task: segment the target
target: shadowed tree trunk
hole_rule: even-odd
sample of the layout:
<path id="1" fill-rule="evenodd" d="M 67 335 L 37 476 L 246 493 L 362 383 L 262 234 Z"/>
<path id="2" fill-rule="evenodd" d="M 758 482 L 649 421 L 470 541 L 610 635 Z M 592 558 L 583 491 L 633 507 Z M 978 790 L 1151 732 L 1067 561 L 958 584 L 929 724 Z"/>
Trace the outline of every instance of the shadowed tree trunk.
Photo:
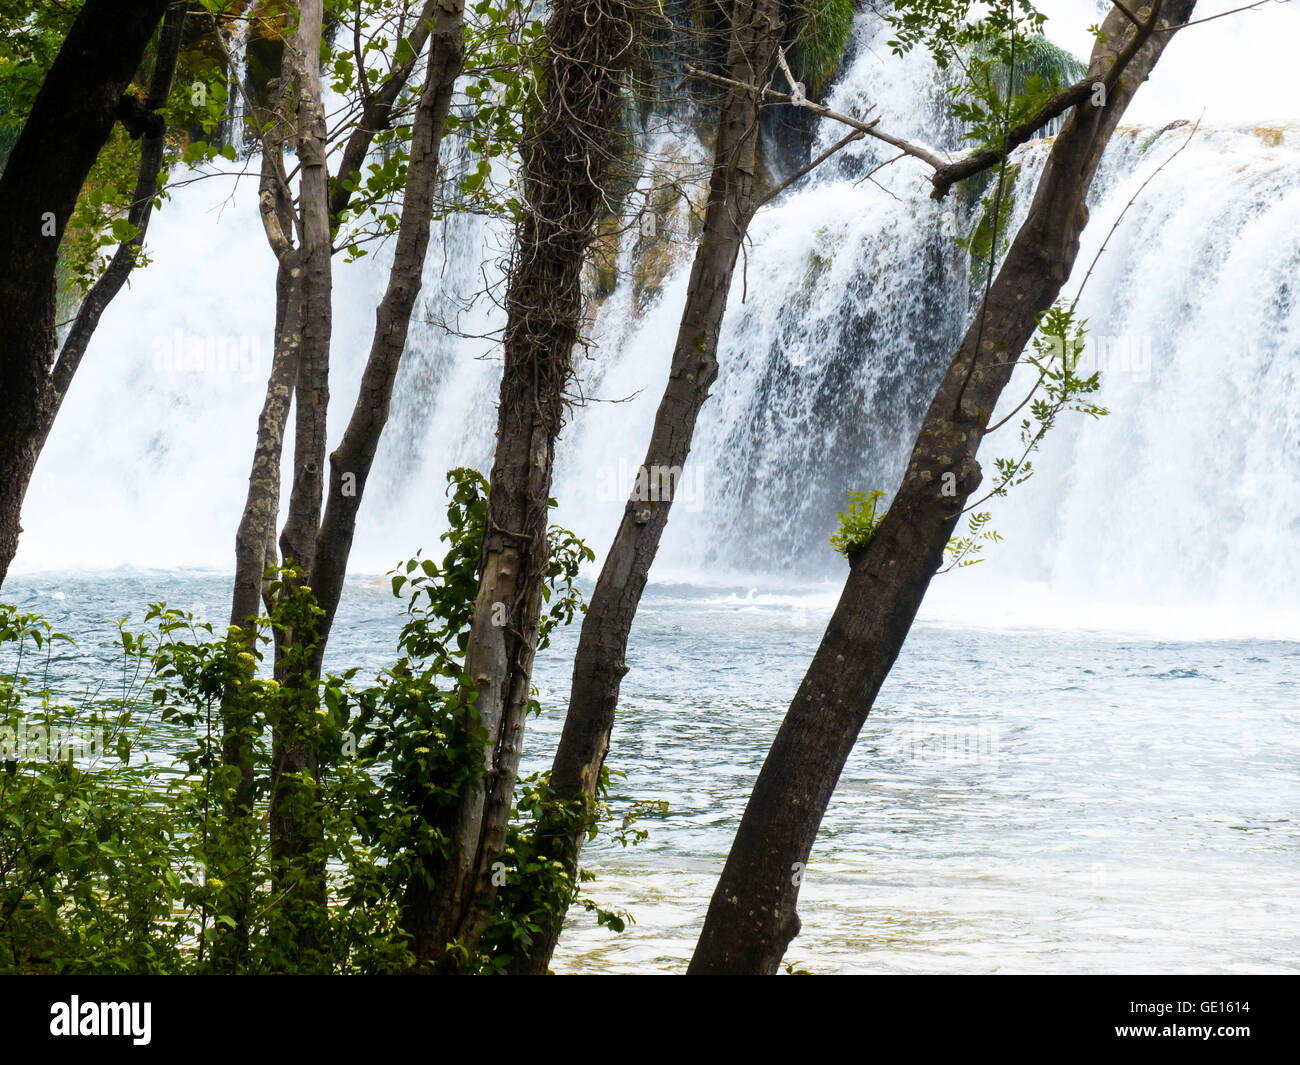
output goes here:
<path id="1" fill-rule="evenodd" d="M 466 656 L 475 714 L 487 734 L 484 778 L 462 798 L 454 824 L 446 826 L 451 840 L 451 857 L 412 882 L 405 901 L 403 923 L 420 967 L 456 966 L 446 947 L 455 940 L 471 957 L 490 912 L 495 889 L 490 868 L 503 849 L 519 761 L 548 552 L 546 530 L 555 445 L 582 314 L 581 273 L 598 217 L 603 212 L 623 76 L 637 36 L 632 5 L 625 0 L 556 0 L 547 22 L 548 50 L 542 73 L 543 96 L 527 127 L 523 147 L 523 213 L 517 228 L 506 301 L 507 315 L 496 456 L 491 476 L 480 583 Z"/>
<path id="2" fill-rule="evenodd" d="M 898 494 L 868 544 L 851 557 L 848 581 L 809 670 L 784 719 L 755 786 L 712 900 L 689 972 L 774 974 L 799 925 L 796 907 L 800 881 L 828 801 L 875 698 L 896 659 L 965 504 L 982 480 L 976 453 L 994 409 L 1043 312 L 1054 303 L 1074 264 L 1087 215 L 1084 201 L 1105 148 L 1138 87 L 1147 78 L 1175 29 L 1189 19 L 1196 0 L 1150 0 L 1136 6 L 1137 27 L 1116 8 L 1105 20 L 1102 39 L 1094 49 L 1089 74 L 1106 85 L 1104 107 L 1084 101 L 1072 111 L 1054 143 L 1029 212 L 935 396 L 922 425 Z"/>
<path id="3" fill-rule="evenodd" d="M 126 219 L 139 230 L 135 236 L 119 245 L 104 272 L 92 286 L 81 306 L 60 351 L 52 376 L 52 400 L 44 416 L 38 449 L 42 447 L 103 313 L 124 285 L 142 250 L 152 213 L 166 146 L 165 129 L 157 135 L 143 134 L 137 181 Z M 144 110 L 154 112 L 166 105 L 170 94 L 184 31 L 187 2 L 173 0 L 165 15 L 158 50 L 144 103 Z"/>
<path id="4" fill-rule="evenodd" d="M 126 5 L 106 0 L 87 0 L 71 27 L 47 75 L 0 180 L 0 334 L 5 338 L 0 363 L 0 584 L 17 550 L 23 499 L 60 398 L 51 374 L 58 345 L 55 320 L 58 250 L 81 189 L 115 123 L 120 101 L 170 0 L 142 0 Z"/>
<path id="5" fill-rule="evenodd" d="M 755 193 L 761 88 L 774 65 L 782 31 L 779 0 L 738 0 L 733 9 L 728 68 L 732 83 L 722 99 L 704 227 L 696 254 L 665 391 L 658 409 L 648 449 L 619 528 L 592 593 L 575 657 L 569 706 L 550 781 L 555 798 L 569 809 L 589 809 L 595 798 L 614 723 L 630 629 L 666 524 L 681 472 L 689 453 L 696 422 L 719 370 L 716 357 L 720 329 L 741 243 L 758 205 Z M 556 807 L 539 827 L 538 849 L 550 858 L 562 860 L 573 876 L 586 831 Z M 517 972 L 546 973 L 564 921 L 562 913 L 537 936 L 529 953 L 514 967 Z"/>

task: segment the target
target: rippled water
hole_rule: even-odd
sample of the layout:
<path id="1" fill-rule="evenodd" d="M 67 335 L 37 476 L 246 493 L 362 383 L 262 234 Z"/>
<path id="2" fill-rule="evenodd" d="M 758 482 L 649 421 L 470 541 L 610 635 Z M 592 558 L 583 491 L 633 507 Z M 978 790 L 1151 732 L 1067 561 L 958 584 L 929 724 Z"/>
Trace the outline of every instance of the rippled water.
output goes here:
<path id="1" fill-rule="evenodd" d="M 802 932 L 787 957 L 812 972 L 897 972 L 1300 971 L 1300 904 L 1296 897 L 1300 746 L 1300 643 L 1280 640 L 1174 640 L 1079 629 L 994 628 L 940 618 L 932 611 L 918 622 L 852 755 L 821 831 L 801 892 Z M 627 774 L 616 799 L 668 799 L 670 814 L 644 822 L 650 840 L 626 851 L 604 837 L 585 851 L 597 900 L 631 910 L 637 922 L 618 936 L 577 914 L 555 958 L 558 972 L 680 972 L 688 958 L 751 785 L 829 616 L 835 589 L 722 589 L 660 584 L 649 589 L 636 623 L 610 766 Z M 109 621 L 162 598 L 220 622 L 228 611 L 228 577 L 120 572 L 95 578 L 18 575 L 5 584 L 5 599 L 45 614 L 79 640 L 80 650 L 57 664 L 63 675 L 87 682 L 115 658 L 95 643 L 111 639 Z M 401 613 L 388 589 L 357 578 L 347 587 L 327 667 L 380 666 L 390 659 Z M 545 767 L 561 728 L 575 629 L 539 657 L 537 675 L 545 710 L 531 725 L 526 771 Z"/>

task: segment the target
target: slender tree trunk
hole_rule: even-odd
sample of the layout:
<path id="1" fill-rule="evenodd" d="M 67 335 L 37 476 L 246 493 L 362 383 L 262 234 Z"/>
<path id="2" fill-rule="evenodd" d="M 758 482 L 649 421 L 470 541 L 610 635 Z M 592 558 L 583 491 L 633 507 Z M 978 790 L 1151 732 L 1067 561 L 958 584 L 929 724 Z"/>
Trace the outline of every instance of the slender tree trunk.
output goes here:
<path id="1" fill-rule="evenodd" d="M 728 67 L 732 83 L 722 102 L 704 230 L 695 257 L 667 385 L 657 413 L 645 460 L 591 597 L 575 657 L 569 707 L 550 779 L 555 798 L 572 810 L 575 800 L 588 810 L 594 800 L 613 728 L 630 629 L 668 518 L 673 495 L 689 453 L 697 420 L 718 372 L 717 349 L 720 330 L 741 243 L 757 207 L 756 180 L 760 91 L 774 65 L 782 31 L 779 0 L 737 0 L 734 6 Z M 539 849 L 549 858 L 561 860 L 575 877 L 585 830 L 557 811 L 539 826 Z M 545 974 L 564 922 L 562 913 L 537 938 L 515 971 Z"/>
<path id="2" fill-rule="evenodd" d="M 304 325 L 303 250 L 294 243 L 294 235 L 300 228 L 283 162 L 284 145 L 296 132 L 298 119 L 290 104 L 296 93 L 295 61 L 291 48 L 285 47 L 280 75 L 271 82 L 268 110 L 255 114 L 255 123 L 261 131 L 262 154 L 259 190 L 259 209 L 268 243 L 277 259 L 276 304 L 272 365 L 258 427 L 246 501 L 236 533 L 236 565 L 230 624 L 247 628 L 250 650 L 254 636 L 251 620 L 258 612 L 266 568 L 276 560 L 275 524 L 279 506 L 284 433 L 300 372 Z"/>
<path id="3" fill-rule="evenodd" d="M 284 435 L 298 364 L 300 306 L 290 270 L 281 264 L 277 271 L 277 324 L 269 383 L 259 422 L 248 496 L 236 537 L 236 575 L 230 625 L 242 629 L 244 646 L 250 654 L 256 650 L 258 610 L 265 568 L 276 560 L 275 520 L 280 492 L 280 466 Z M 236 782 L 223 811 L 227 866 L 216 871 L 229 890 L 228 912 L 234 921 L 233 927 L 218 926 L 211 957 L 216 972 L 243 972 L 248 959 L 251 884 L 248 872 L 252 869 L 255 744 L 264 723 L 243 699 L 247 684 L 256 674 L 256 662 L 250 660 L 238 681 L 225 693 L 221 707 L 223 765 L 236 768 Z"/>
<path id="4" fill-rule="evenodd" d="M 259 199 L 264 228 L 277 260 L 275 325 L 272 364 L 257 433 L 246 501 L 236 533 L 236 563 L 230 625 L 241 629 L 247 652 L 256 650 L 257 622 L 267 567 L 276 561 L 275 525 L 279 505 L 284 434 L 298 374 L 302 334 L 302 298 L 298 283 L 301 255 L 288 236 L 294 232 L 293 204 L 283 167 L 283 143 L 294 127 L 286 116 L 293 63 L 284 62 L 280 76 L 271 83 L 270 109 L 254 116 L 262 135 L 262 157 Z M 222 706 L 223 764 L 238 767 L 238 781 L 225 811 L 228 821 L 237 822 L 251 813 L 254 781 L 254 744 L 261 725 L 242 702 L 245 681 L 256 675 L 255 663 L 250 661 L 241 679 L 225 695 Z M 244 940 L 247 930 L 242 923 L 243 907 L 235 905 L 236 928 L 223 944 L 213 953 L 214 960 L 237 971 L 243 956 L 242 948 L 232 947 L 230 940 Z M 250 868 L 240 853 L 231 858 L 235 866 Z M 238 873 L 232 867 L 221 879 L 233 884 Z"/>
<path id="5" fill-rule="evenodd" d="M 231 620 L 255 638 L 249 620 L 267 594 L 262 573 L 276 558 L 275 524 L 279 501 L 283 440 L 291 396 L 298 395 L 295 459 L 306 449 L 308 461 L 297 466 L 290 509 L 280 547 L 301 566 L 315 601 L 326 613 L 292 637 L 315 646 L 311 656 L 288 678 L 289 666 L 280 660 L 278 672 L 308 705 L 340 593 L 361 493 L 387 414 L 389 400 L 418 291 L 429 235 L 441 140 L 464 50 L 463 0 L 428 0 L 408 40 L 412 51 L 370 95 L 360 120 L 345 145 L 338 181 L 332 182 L 327 215 L 335 227 L 356 193 L 347 187 L 358 171 L 377 131 L 388 124 L 391 109 L 433 34 L 424 94 L 416 111 L 407 183 L 390 286 L 377 313 L 376 332 L 352 421 L 332 464 L 336 472 L 325 514 L 320 518 L 319 458 L 323 453 L 328 364 L 318 360 L 329 342 L 307 336 L 308 303 L 325 310 L 324 324 L 328 328 L 328 300 L 311 287 L 307 250 L 308 225 L 302 222 L 303 248 L 294 246 L 295 217 L 282 161 L 282 143 L 295 126 L 280 122 L 263 137 L 262 211 L 268 239 L 279 260 L 275 357 L 261 418 L 247 501 L 236 537 L 236 571 Z M 306 791 L 288 782 L 273 786 L 273 836 L 282 840 L 284 868 L 317 883 L 321 869 L 302 866 L 315 819 Z M 226 702 L 224 761 L 239 766 L 241 784 L 229 813 L 236 820 L 251 805 L 253 774 L 251 725 L 234 692 Z M 314 736 L 291 727 L 292 715 L 276 733 L 273 759 L 277 783 L 285 772 L 318 776 Z M 287 65 L 281 81 L 286 88 L 302 76 Z M 318 351 L 315 370 L 305 368 L 304 348 Z M 311 185 L 311 201 L 319 211 L 321 187 L 318 180 Z M 298 833 L 304 840 L 294 848 L 289 839 Z M 314 232 L 318 241 L 323 233 L 318 216 Z M 303 939 L 304 952 L 314 945 Z"/>
<path id="6" fill-rule="evenodd" d="M 50 381 L 57 344 L 55 317 L 57 252 L 81 189 L 115 123 L 119 103 L 170 0 L 141 0 L 127 6 L 107 0 L 87 0 L 73 23 L 37 97 L 0 180 L 0 336 L 5 337 L 0 357 L 0 585 L 18 548 L 22 502 L 57 403 Z"/>
<path id="7" fill-rule="evenodd" d="M 372 344 L 352 416 L 339 446 L 330 457 L 330 492 L 314 555 L 310 584 L 323 612 L 311 673 L 317 677 L 342 590 L 359 508 L 370 469 L 389 414 L 392 391 L 406 343 L 411 315 L 421 286 L 439 172 L 439 153 L 455 84 L 464 60 L 464 0 L 439 0 L 435 16 L 425 83 L 413 123 L 408 172 L 394 258 L 386 291 L 377 311 Z"/>
<path id="8" fill-rule="evenodd" d="M 104 311 L 124 285 L 143 247 L 152 212 L 165 152 L 166 139 L 165 130 L 157 136 L 143 135 L 137 181 L 126 219 L 139 230 L 135 236 L 119 245 L 105 271 L 91 287 L 62 346 L 51 379 L 52 396 L 43 420 L 38 450 L 42 448 L 69 387 Z M 158 50 L 144 103 L 145 109 L 153 113 L 165 106 L 170 95 L 184 30 L 187 0 L 173 1 L 164 18 Z"/>
<path id="9" fill-rule="evenodd" d="M 403 922 L 420 966 L 455 966 L 446 948 L 453 940 L 472 956 L 489 915 L 495 891 L 490 868 L 503 849 L 519 760 L 548 553 L 546 531 L 554 455 L 582 312 L 581 272 L 604 200 L 614 126 L 621 107 L 622 77 L 636 40 L 634 6 L 626 0 L 555 0 L 547 24 L 548 55 L 543 74 L 543 97 L 523 143 L 523 212 L 517 231 L 508 291 L 497 449 L 491 477 L 480 583 L 466 656 L 474 713 L 487 734 L 484 777 L 462 800 L 450 832 L 452 856 L 409 887 Z"/>
<path id="10" fill-rule="evenodd" d="M 331 244 L 328 172 L 326 158 L 327 137 L 319 65 L 323 0 L 300 0 L 300 24 L 290 44 L 296 65 L 297 149 L 300 170 L 299 207 L 302 238 L 300 268 L 301 348 L 295 394 L 294 470 L 288 514 L 280 536 L 281 554 L 287 563 L 296 563 L 308 571 L 314 556 L 322 506 L 329 392 L 329 363 L 332 316 Z"/>
<path id="11" fill-rule="evenodd" d="M 278 512 L 283 434 L 298 368 L 297 348 L 301 338 L 301 324 L 286 317 L 287 306 L 301 307 L 301 295 L 290 290 L 298 271 L 300 254 L 291 241 L 294 223 L 288 188 L 280 156 L 282 145 L 292 127 L 283 121 L 283 101 L 279 99 L 271 111 L 258 116 L 259 129 L 279 116 L 281 123 L 263 133 L 263 165 L 260 192 L 269 240 L 279 259 L 275 351 L 250 477 L 250 489 L 236 537 L 236 565 L 231 624 L 242 625 L 257 612 L 265 567 L 275 556 L 275 523 Z M 370 94 L 362 114 L 345 145 L 337 179 L 331 182 L 329 209 L 333 227 L 352 204 L 356 190 L 347 186 L 356 179 L 376 133 L 389 125 L 392 106 L 418 62 L 439 8 L 448 0 L 427 0 L 409 36 L 409 59 L 399 64 Z"/>
<path id="12" fill-rule="evenodd" d="M 1082 102 L 1072 112 L 1052 148 L 1029 213 L 931 404 L 897 495 L 868 545 L 852 557 L 848 581 L 812 664 L 791 705 L 757 781 L 711 902 L 690 973 L 774 973 L 799 926 L 796 908 L 799 885 L 827 803 L 879 689 L 893 665 L 964 506 L 982 479 L 976 453 L 996 404 L 1043 311 L 1051 306 L 1074 266 L 1087 213 L 1084 201 L 1105 147 L 1139 85 L 1147 78 L 1176 27 L 1188 20 L 1196 0 L 1148 0 L 1135 6 L 1139 19 L 1150 19 L 1157 32 L 1138 31 L 1118 9 L 1109 14 L 1092 58 L 1091 75 L 1106 85 L 1105 106 Z"/>
<path id="13" fill-rule="evenodd" d="M 263 407 L 260 415 L 246 502 L 236 534 L 236 567 L 230 624 L 247 628 L 251 647 L 255 617 L 259 611 L 265 568 L 275 561 L 275 522 L 278 511 L 281 481 L 280 474 L 284 435 L 297 378 L 301 337 L 301 303 L 292 269 L 282 264 L 277 269 L 277 311 L 272 363 Z"/>
<path id="14" fill-rule="evenodd" d="M 279 540 L 284 562 L 310 568 L 322 507 L 331 326 L 331 240 L 325 121 L 319 67 L 323 13 L 323 0 L 300 0 L 297 25 L 284 53 L 294 66 L 301 244 L 295 283 L 301 319 L 295 402 L 294 470 L 288 515 Z M 285 655 L 286 646 L 310 647 L 316 639 L 315 620 L 305 612 L 292 627 L 276 631 L 276 674 L 285 696 L 272 736 L 270 819 L 273 888 L 284 896 L 280 916 L 296 940 L 295 966 L 315 968 L 325 916 L 325 869 L 320 847 L 320 820 L 314 804 L 319 770 L 315 733 L 316 688 L 301 658 Z"/>

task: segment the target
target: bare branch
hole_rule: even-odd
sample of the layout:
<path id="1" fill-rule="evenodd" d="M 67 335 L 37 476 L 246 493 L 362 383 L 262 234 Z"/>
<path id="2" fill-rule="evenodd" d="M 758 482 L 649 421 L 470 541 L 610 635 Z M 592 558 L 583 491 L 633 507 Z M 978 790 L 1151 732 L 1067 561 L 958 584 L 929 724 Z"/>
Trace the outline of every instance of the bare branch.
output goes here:
<path id="1" fill-rule="evenodd" d="M 807 99 L 794 105 L 804 108 L 819 116 L 840 122 L 873 138 L 890 144 L 909 155 L 919 159 L 937 170 L 949 164 L 928 150 L 877 129 L 878 119 L 868 122 L 842 114 Z M 736 80 L 701 70 L 688 64 L 683 67 L 688 74 L 720 85 L 758 91 L 755 87 Z M 766 87 L 761 91 L 766 98 L 794 104 L 794 98 L 789 94 Z"/>
<path id="2" fill-rule="evenodd" d="M 1277 3 L 1281 4 L 1290 3 L 1292 0 L 1255 0 L 1255 2 L 1214 15 L 1180 24 L 1157 28 L 1152 32 L 1161 33 L 1171 33 L 1181 29 L 1206 23 L 1235 14 L 1260 8 L 1269 3 Z"/>

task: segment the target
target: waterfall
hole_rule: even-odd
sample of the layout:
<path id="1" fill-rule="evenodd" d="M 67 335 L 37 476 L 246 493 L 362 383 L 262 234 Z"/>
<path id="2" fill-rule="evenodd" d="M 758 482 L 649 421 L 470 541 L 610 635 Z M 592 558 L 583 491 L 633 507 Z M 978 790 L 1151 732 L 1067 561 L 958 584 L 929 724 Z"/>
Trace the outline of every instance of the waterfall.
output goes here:
<path id="1" fill-rule="evenodd" d="M 1292 458 L 1300 441 L 1300 128 L 1237 119 L 1207 122 L 1134 203 L 1108 244 L 1080 301 L 1110 416 L 1095 421 L 1068 415 L 1046 439 L 1032 479 L 989 507 L 1005 539 L 981 566 L 943 579 L 979 590 L 1017 582 L 1053 597 L 1097 595 L 1149 603 L 1284 605 L 1290 590 L 1270 570 L 1300 547 L 1300 478 Z M 844 565 L 826 544 L 847 489 L 896 488 L 918 420 L 973 309 L 971 270 L 952 239 L 972 218 L 958 191 L 935 205 L 921 164 L 907 158 L 874 172 L 889 156 L 876 141 L 858 141 L 759 213 L 735 283 L 720 348 L 721 373 L 706 407 L 654 578 L 705 581 L 838 579 Z M 109 308 L 57 423 L 29 493 L 17 569 L 198 566 L 229 570 L 270 355 L 274 263 L 257 221 L 256 174 L 240 162 L 179 190 L 151 225 L 151 264 Z M 352 567 L 378 573 L 419 548 L 437 552 L 447 468 L 467 463 L 488 470 L 495 431 L 501 309 L 482 288 L 498 293 L 511 233 L 501 222 L 463 215 L 436 228 L 391 420 L 361 515 Z M 641 460 L 663 386 L 690 267 L 689 221 L 682 204 L 653 242 L 633 227 L 621 240 L 619 284 L 594 303 L 593 348 L 581 361 L 577 389 L 588 401 L 571 412 L 557 457 L 558 518 L 602 552 L 619 520 L 628 483 Z M 878 25 L 866 14 L 827 103 L 855 115 L 874 105 L 885 129 L 956 152 L 930 67 L 923 57 L 890 58 Z M 1071 297 L 1112 225 L 1141 183 L 1185 141 L 1196 113 L 1136 111 L 1110 147 L 1094 188 L 1079 266 L 1064 292 Z M 357 265 L 336 268 L 332 445 L 342 431 L 367 350 L 390 249 L 379 249 Z M 646 135 L 653 153 L 698 171 L 709 152 L 689 138 Z M 1020 150 L 1018 188 L 1030 189 L 1047 149 L 1038 141 Z M 1013 423 L 984 444 L 984 469 L 1016 445 Z M 814 130 L 814 154 L 843 135 L 826 120 Z M 1087 25 L 1092 0 L 1069 0 L 1070 24 Z M 1161 69 L 1149 86 L 1162 101 L 1178 95 Z M 1007 410 L 1024 395 L 1019 376 L 1008 391 Z"/>
<path id="2" fill-rule="evenodd" d="M 227 85 L 229 120 L 226 142 L 235 148 L 237 155 L 243 156 L 246 150 L 245 121 L 247 106 L 245 85 L 246 81 L 249 23 L 246 18 L 238 18 L 230 34 L 229 51 L 231 66 L 227 73 Z"/>
<path id="3" fill-rule="evenodd" d="M 1100 402 L 1112 412 L 1102 420 L 1072 419 L 1049 436 L 1035 476 L 1001 506 L 1008 543 L 999 548 L 998 570 L 1071 593 L 1083 592 L 1136 602 L 1281 607 L 1295 602 L 1291 586 L 1274 575 L 1279 564 L 1300 546 L 1300 472 L 1289 458 L 1300 445 L 1300 304 L 1296 290 L 1300 267 L 1300 128 L 1268 126 L 1190 132 L 1188 125 L 1160 133 L 1126 128 L 1108 153 L 1096 190 L 1077 270 L 1064 291 L 1072 298 L 1120 212 L 1158 165 L 1172 158 L 1129 211 L 1102 254 L 1078 304 L 1090 330 L 1082 368 L 1102 372 Z M 1014 443 L 1010 425 L 987 443 L 984 454 L 1011 454 Z M 1016 381 L 1007 396 L 1023 396 L 1023 381 Z"/>

